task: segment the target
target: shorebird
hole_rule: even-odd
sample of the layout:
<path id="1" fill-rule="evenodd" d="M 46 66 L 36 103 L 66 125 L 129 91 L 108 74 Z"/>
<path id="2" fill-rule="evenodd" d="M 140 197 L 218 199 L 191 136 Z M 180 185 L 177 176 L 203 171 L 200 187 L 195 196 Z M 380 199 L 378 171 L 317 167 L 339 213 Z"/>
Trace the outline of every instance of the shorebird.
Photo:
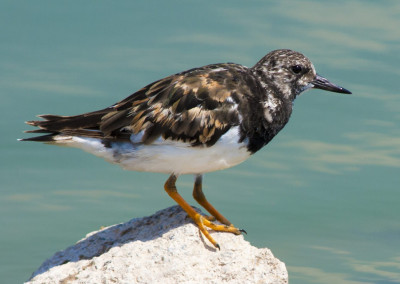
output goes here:
<path id="1" fill-rule="evenodd" d="M 156 81 L 146 86 L 124 99 L 104 109 L 73 116 L 49 115 L 39 115 L 43 120 L 27 121 L 28 124 L 39 128 L 25 132 L 42 134 L 41 136 L 19 139 L 23 141 L 37 141 L 52 144 L 80 148 L 128 170 L 164 173 L 170 175 L 163 187 L 169 196 L 181 206 L 193 220 L 207 239 L 219 250 L 219 245 L 210 235 L 208 229 L 239 234 L 245 231 L 237 228 L 208 202 L 202 190 L 202 177 L 204 173 L 230 168 L 244 161 L 263 147 L 286 125 L 292 112 L 293 102 L 300 93 L 313 88 L 339 93 L 352 94 L 347 90 L 334 84 L 317 74 L 311 61 L 301 53 L 286 49 L 271 51 L 251 68 L 232 63 L 213 64 L 181 72 Z M 209 212 L 211 216 L 203 216 L 193 209 L 179 194 L 175 185 L 178 175 L 191 174 L 195 176 L 193 198 Z"/>

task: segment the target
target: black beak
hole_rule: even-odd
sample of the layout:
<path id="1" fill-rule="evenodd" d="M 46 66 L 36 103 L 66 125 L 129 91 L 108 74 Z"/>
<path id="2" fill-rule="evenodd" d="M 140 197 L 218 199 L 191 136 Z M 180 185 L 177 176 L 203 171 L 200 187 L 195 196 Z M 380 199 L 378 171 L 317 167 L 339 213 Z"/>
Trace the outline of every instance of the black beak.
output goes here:
<path id="1" fill-rule="evenodd" d="M 348 90 L 342 87 L 335 85 L 325 78 L 317 74 L 315 78 L 311 83 L 312 85 L 313 83 L 313 88 L 316 88 L 328 91 L 334 92 L 347 94 L 351 94 L 352 93 Z"/>

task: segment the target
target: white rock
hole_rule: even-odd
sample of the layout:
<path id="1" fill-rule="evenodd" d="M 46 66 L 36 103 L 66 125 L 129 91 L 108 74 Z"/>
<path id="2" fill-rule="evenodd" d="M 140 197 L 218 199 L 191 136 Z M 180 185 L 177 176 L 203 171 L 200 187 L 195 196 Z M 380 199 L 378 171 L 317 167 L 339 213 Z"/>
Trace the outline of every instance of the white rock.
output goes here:
<path id="1" fill-rule="evenodd" d="M 204 238 L 188 216 L 179 206 L 174 206 L 158 212 L 150 217 L 138 218 L 91 233 L 74 245 L 56 254 L 44 262 L 27 283 L 179 283 L 288 283 L 288 276 L 285 264 L 275 258 L 269 249 L 265 248 L 259 249 L 250 245 L 243 237 L 228 233 L 210 232 L 221 247 L 220 251 L 216 249 Z"/>

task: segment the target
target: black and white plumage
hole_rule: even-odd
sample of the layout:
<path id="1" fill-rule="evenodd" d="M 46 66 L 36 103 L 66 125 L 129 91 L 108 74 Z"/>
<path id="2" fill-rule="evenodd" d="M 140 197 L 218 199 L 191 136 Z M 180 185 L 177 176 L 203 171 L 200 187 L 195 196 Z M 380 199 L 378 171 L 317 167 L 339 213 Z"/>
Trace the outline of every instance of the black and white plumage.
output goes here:
<path id="1" fill-rule="evenodd" d="M 275 50 L 264 57 L 252 68 L 232 63 L 214 64 L 188 70 L 165 78 L 150 84 L 123 100 L 105 109 L 74 116 L 40 115 L 44 120 L 26 122 L 40 129 L 26 132 L 45 134 L 37 137 L 22 139 L 24 141 L 37 141 L 80 148 L 129 170 L 167 173 L 171 175 L 165 186 L 167 193 L 173 187 L 177 176 L 183 174 L 194 174 L 201 190 L 201 174 L 227 168 L 241 163 L 268 143 L 287 123 L 291 114 L 293 101 L 301 92 L 313 88 L 318 88 L 330 91 L 351 94 L 348 90 L 333 84 L 316 73 L 313 64 L 303 54 L 290 50 Z M 234 227 L 221 215 L 200 202 L 213 215 L 227 227 Z M 202 230 L 213 244 L 219 246 L 216 242 Z M 191 211 L 178 202 L 186 211 Z"/>

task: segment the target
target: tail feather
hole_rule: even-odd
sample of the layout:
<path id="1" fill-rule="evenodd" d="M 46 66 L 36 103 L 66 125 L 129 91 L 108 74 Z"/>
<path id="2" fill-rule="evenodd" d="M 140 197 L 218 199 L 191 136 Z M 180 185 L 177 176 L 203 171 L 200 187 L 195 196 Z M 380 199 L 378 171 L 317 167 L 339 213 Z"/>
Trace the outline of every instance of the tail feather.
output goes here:
<path id="1" fill-rule="evenodd" d="M 49 132 L 61 132 L 66 129 L 98 129 L 101 119 L 109 110 L 106 109 L 98 111 L 74 116 L 69 116 L 47 115 L 49 114 L 37 116 L 45 120 L 37 120 L 25 122 L 29 125 L 35 126 L 48 131 Z"/>
<path id="2" fill-rule="evenodd" d="M 34 130 L 27 130 L 23 132 L 25 133 L 49 133 L 49 131 L 42 129 L 36 129 Z"/>
<path id="3" fill-rule="evenodd" d="M 41 133 L 46 135 L 21 139 L 19 140 L 22 141 L 54 142 L 57 135 L 76 136 L 80 136 L 98 138 L 104 138 L 104 134 L 99 129 L 102 117 L 110 111 L 108 107 L 106 109 L 74 116 L 65 116 L 46 114 L 37 116 L 45 120 L 37 120 L 27 121 L 26 124 L 40 128 L 38 129 L 25 131 L 25 133 Z"/>
<path id="4" fill-rule="evenodd" d="M 55 134 L 47 134 L 49 135 L 45 135 L 33 137 L 28 138 L 18 139 L 18 141 L 26 141 L 43 142 L 52 142 L 56 141 L 54 139 Z"/>

